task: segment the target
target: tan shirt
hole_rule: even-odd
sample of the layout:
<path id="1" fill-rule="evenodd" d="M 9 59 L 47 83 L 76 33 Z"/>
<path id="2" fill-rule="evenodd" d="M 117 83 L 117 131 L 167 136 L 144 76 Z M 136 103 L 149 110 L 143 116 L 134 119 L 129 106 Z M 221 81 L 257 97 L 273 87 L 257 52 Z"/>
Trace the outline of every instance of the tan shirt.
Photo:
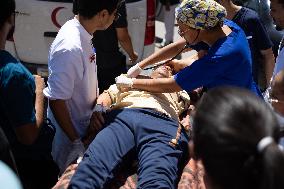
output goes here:
<path id="1" fill-rule="evenodd" d="M 145 91 L 135 90 L 135 89 L 125 92 L 120 91 L 115 85 L 111 85 L 107 91 L 111 98 L 113 104 L 111 109 L 130 108 L 146 108 L 153 109 L 157 111 L 165 114 L 173 119 L 178 120 L 178 116 L 185 110 L 189 107 L 190 102 L 190 98 L 186 92 L 184 91 L 173 93 L 154 93 Z"/>

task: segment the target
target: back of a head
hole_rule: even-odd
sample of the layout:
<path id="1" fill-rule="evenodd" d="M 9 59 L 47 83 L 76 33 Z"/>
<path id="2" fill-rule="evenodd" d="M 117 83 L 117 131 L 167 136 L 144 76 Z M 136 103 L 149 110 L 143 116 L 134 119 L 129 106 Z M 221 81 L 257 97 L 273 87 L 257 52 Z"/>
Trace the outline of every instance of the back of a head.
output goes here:
<path id="1" fill-rule="evenodd" d="M 196 157 L 201 159 L 204 165 L 207 174 L 213 183 L 220 188 L 240 189 L 249 189 L 253 188 L 258 189 L 277 189 L 284 188 L 284 156 L 282 150 L 278 147 L 279 133 L 279 126 L 272 110 L 258 97 L 244 89 L 229 87 L 221 87 L 210 90 L 204 97 L 199 104 L 194 118 L 193 133 L 194 149 Z M 273 142 L 261 151 L 257 150 L 257 146 L 262 139 L 269 136 L 273 138 L 275 142 Z"/>
<path id="2" fill-rule="evenodd" d="M 76 14 L 78 14 L 88 19 L 92 18 L 94 16 L 101 11 L 105 9 L 110 13 L 112 13 L 118 6 L 121 1 L 122 0 L 73 0 L 73 12 Z"/>
<path id="3" fill-rule="evenodd" d="M 15 0 L 1 0 L 0 3 L 0 30 L 4 24 L 9 17 L 14 13 L 15 9 Z"/>
<path id="4" fill-rule="evenodd" d="M 284 0 L 278 0 L 279 3 L 282 4 L 283 8 L 284 6 Z"/>

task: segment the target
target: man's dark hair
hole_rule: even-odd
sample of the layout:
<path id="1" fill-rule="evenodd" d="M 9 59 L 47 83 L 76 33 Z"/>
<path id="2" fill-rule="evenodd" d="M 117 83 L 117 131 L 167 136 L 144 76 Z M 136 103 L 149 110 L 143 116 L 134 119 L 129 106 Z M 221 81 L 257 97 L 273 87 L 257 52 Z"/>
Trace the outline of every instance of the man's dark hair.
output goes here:
<path id="1" fill-rule="evenodd" d="M 73 0 L 73 12 L 74 14 L 78 14 L 88 19 L 92 18 L 94 16 L 101 11 L 105 9 L 111 14 L 118 6 L 121 0 Z"/>
<path id="2" fill-rule="evenodd" d="M 284 0 L 278 0 L 279 3 L 282 4 L 283 8 L 284 6 Z"/>
<path id="3" fill-rule="evenodd" d="M 0 0 L 0 28 L 2 28 L 7 19 L 15 12 L 15 0 Z"/>
<path id="4" fill-rule="evenodd" d="M 254 94 L 244 89 L 229 87 L 216 87 L 204 95 L 197 107 L 193 122 L 193 135 L 194 151 L 197 158 L 202 160 L 206 173 L 214 184 L 220 188 L 241 189 L 282 189 L 284 185 L 284 154 L 278 146 L 278 142 L 280 137 L 279 125 L 272 109 L 261 99 Z M 258 143 L 262 138 L 271 136 L 275 141 L 262 151 L 257 150 Z"/>

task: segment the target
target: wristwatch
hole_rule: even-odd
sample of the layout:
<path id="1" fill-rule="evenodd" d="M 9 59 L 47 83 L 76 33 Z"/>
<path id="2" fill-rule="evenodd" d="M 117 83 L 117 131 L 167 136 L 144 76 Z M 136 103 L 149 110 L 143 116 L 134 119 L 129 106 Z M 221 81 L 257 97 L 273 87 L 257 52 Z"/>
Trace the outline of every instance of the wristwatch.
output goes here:
<path id="1" fill-rule="evenodd" d="M 106 113 L 108 109 L 107 107 L 102 105 L 103 104 L 96 104 L 94 108 L 93 107 L 93 112 L 97 112 Z"/>

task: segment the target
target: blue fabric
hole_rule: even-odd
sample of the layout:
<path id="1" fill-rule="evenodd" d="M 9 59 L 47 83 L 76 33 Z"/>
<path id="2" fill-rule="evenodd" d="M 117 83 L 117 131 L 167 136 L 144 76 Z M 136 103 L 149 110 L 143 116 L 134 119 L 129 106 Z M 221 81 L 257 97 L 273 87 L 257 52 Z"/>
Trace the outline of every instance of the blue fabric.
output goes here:
<path id="1" fill-rule="evenodd" d="M 232 31 L 229 36 L 220 39 L 215 42 L 210 48 L 207 55 L 206 55 L 189 66 L 183 69 L 174 76 L 174 78 L 178 85 L 183 89 L 187 91 L 191 91 L 199 87 L 205 87 L 209 89 L 217 86 L 228 85 L 236 86 L 246 88 L 258 95 L 261 96 L 261 94 L 258 88 L 252 80 L 251 59 L 250 51 L 249 46 L 244 33 L 234 22 L 227 20 L 226 19 L 224 24 L 230 27 Z"/>
<path id="2" fill-rule="evenodd" d="M 0 96 L 1 100 L 0 109 L 0 116 L 1 125 L 11 145 L 13 145 L 16 141 L 16 137 L 14 133 L 14 129 L 21 126 L 25 124 L 34 123 L 36 122 L 35 113 L 35 85 L 34 78 L 30 72 L 10 54 L 6 51 L 1 50 L 0 53 Z"/>
<path id="3" fill-rule="evenodd" d="M 36 124 L 35 107 L 35 83 L 33 75 L 20 63 L 10 54 L 6 51 L 1 50 L 0 55 L 0 125 L 6 135 L 12 150 L 16 163 L 19 174 L 24 188 L 36 189 L 41 188 L 51 188 L 57 180 L 58 171 L 56 166 L 53 161 L 50 153 L 51 149 L 51 144 L 54 133 L 53 129 L 46 124 L 41 125 L 41 129 L 35 142 L 31 145 L 25 145 L 19 142 L 15 133 L 15 129 L 27 124 Z"/>
<path id="4" fill-rule="evenodd" d="M 139 164 L 138 171 L 138 188 L 148 189 L 149 188 L 176 188 L 178 177 L 183 167 L 187 161 L 188 147 L 188 139 L 185 133 L 182 134 L 177 147 L 173 147 L 169 145 L 169 141 L 176 136 L 177 128 L 177 122 L 155 111 L 148 109 L 140 109 L 128 109 L 114 110 L 110 112 L 105 120 L 107 121 L 106 126 L 96 137 L 87 150 L 84 157 L 70 183 L 69 188 L 73 189 L 78 188 L 82 189 L 93 188 L 107 188 L 105 184 L 111 180 L 116 169 L 122 161 L 123 158 L 133 149 L 137 152 Z"/>
<path id="5" fill-rule="evenodd" d="M 258 76 L 260 69 L 264 66 L 263 63 L 263 58 L 260 51 L 268 49 L 272 47 L 272 43 L 270 39 L 267 31 L 264 25 L 261 21 L 257 13 L 254 11 L 250 9 L 243 7 L 237 12 L 237 13 L 232 20 L 233 21 L 241 27 L 244 31 L 248 40 L 251 52 L 252 60 L 253 63 L 252 66 L 253 77 L 255 82 L 258 83 Z"/>

